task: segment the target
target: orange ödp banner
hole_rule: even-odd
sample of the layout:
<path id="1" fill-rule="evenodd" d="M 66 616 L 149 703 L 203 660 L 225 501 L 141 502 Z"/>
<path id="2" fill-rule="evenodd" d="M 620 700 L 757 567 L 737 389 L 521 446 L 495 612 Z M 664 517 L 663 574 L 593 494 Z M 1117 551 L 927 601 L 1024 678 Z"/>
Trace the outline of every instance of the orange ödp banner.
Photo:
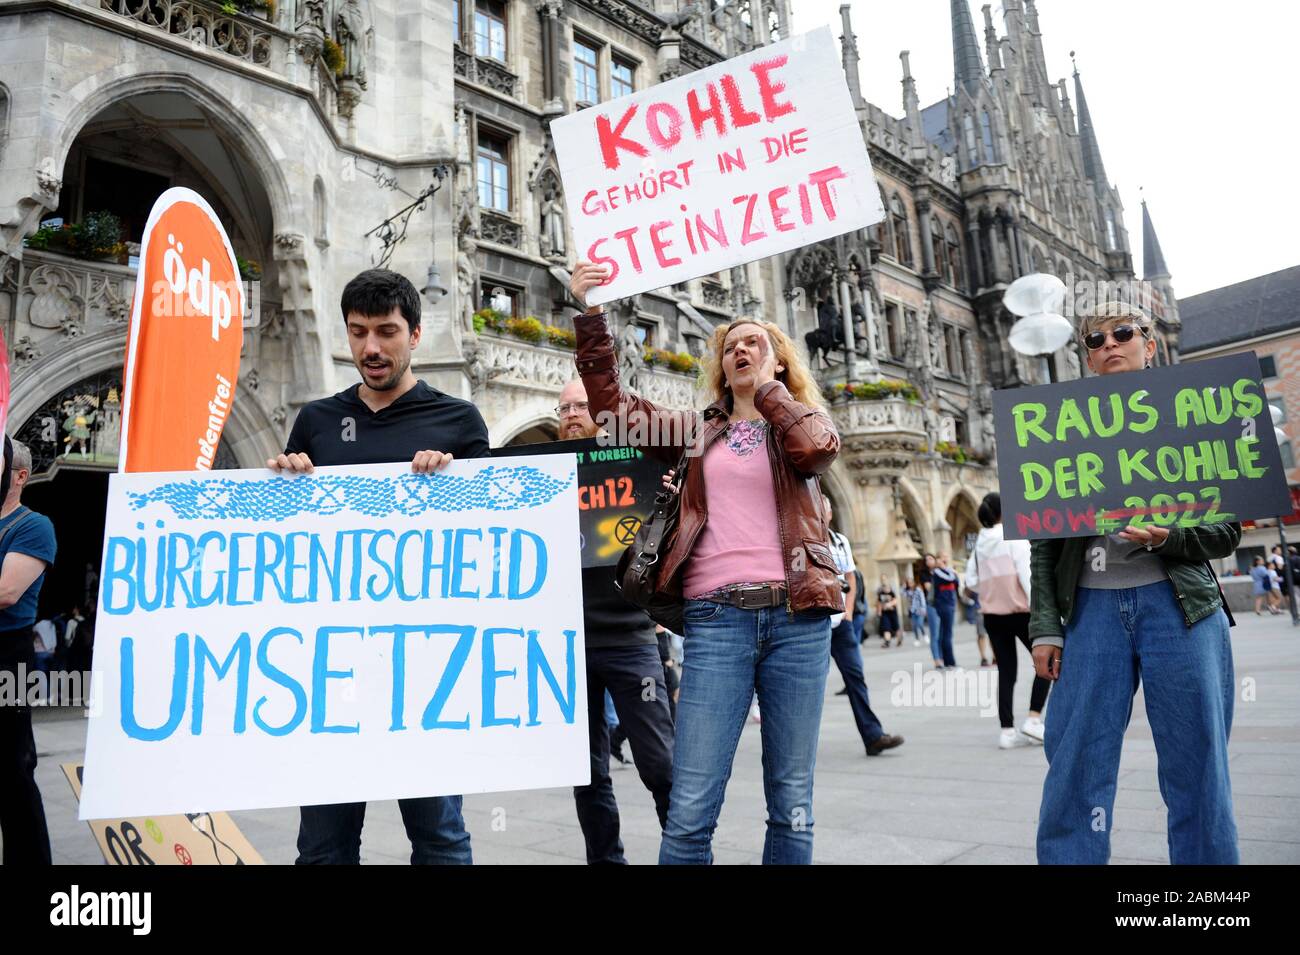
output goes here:
<path id="1" fill-rule="evenodd" d="M 219 439 L 232 407 L 241 352 L 244 293 L 235 256 L 222 226 L 209 204 L 193 190 L 171 187 L 153 205 L 144 233 L 127 346 L 119 467 L 124 472 L 208 470 L 213 466 Z"/>

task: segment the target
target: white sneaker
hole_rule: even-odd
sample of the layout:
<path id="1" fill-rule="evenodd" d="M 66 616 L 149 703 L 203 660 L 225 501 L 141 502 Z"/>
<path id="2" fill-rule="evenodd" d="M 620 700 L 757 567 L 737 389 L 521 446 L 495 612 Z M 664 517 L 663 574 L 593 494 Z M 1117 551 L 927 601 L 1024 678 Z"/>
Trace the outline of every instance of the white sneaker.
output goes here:
<path id="1" fill-rule="evenodd" d="M 1044 742 L 1045 724 L 1041 718 L 1031 717 L 1025 720 L 1021 727 L 1021 732 L 1035 742 L 1040 744 Z"/>
<path id="2" fill-rule="evenodd" d="M 1000 749 L 1010 749 L 1028 745 L 1030 742 L 1028 738 L 1014 728 L 1008 728 L 1001 731 L 998 745 Z"/>
<path id="3" fill-rule="evenodd" d="M 920 647 L 921 643 L 920 639 L 914 639 L 913 646 L 915 647 Z"/>
<path id="4" fill-rule="evenodd" d="M 751 705 L 749 716 L 750 720 L 755 723 L 761 724 L 761 715 L 757 701 L 754 701 Z"/>

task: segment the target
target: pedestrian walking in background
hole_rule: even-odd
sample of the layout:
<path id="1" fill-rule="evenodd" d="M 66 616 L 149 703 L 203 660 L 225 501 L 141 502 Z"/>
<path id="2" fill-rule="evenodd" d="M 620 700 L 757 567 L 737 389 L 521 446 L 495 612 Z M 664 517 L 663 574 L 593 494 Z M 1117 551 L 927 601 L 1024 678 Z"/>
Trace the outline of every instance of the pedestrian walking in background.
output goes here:
<path id="1" fill-rule="evenodd" d="M 1050 680 L 1034 676 L 1028 715 L 1018 731 L 1013 716 L 1013 695 L 1018 673 L 1018 642 L 1030 649 L 1028 632 L 1030 615 L 1030 544 L 1026 540 L 1004 540 L 999 493 L 986 494 L 978 509 L 978 518 L 982 526 L 966 568 L 966 586 L 978 595 L 998 671 L 998 706 L 1001 729 L 998 747 L 1005 749 L 1044 741 L 1042 713 L 1050 688 Z"/>

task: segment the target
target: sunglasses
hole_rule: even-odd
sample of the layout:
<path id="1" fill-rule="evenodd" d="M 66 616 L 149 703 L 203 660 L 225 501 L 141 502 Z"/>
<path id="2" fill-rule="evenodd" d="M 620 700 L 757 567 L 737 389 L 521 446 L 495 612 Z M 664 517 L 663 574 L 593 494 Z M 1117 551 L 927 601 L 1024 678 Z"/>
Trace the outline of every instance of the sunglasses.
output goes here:
<path id="1" fill-rule="evenodd" d="M 1126 324 L 1120 324 L 1111 329 L 1108 333 L 1104 331 L 1093 331 L 1083 337 L 1083 342 L 1089 350 L 1096 350 L 1101 348 L 1105 345 L 1108 334 L 1119 344 L 1123 344 L 1132 340 L 1135 334 L 1141 334 L 1145 337 L 1145 329 L 1138 326 Z"/>

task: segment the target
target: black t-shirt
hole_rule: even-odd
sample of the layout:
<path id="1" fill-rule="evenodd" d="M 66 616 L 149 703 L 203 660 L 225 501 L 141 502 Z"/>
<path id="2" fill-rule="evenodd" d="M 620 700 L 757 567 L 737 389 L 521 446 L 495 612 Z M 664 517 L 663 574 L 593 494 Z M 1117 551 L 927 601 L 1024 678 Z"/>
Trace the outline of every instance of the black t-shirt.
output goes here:
<path id="1" fill-rule="evenodd" d="M 410 462 L 420 450 L 434 450 L 453 454 L 456 459 L 482 458 L 489 454 L 488 430 L 480 412 L 472 403 L 439 392 L 420 380 L 416 385 L 386 408 L 374 412 L 359 398 L 359 383 L 340 393 L 308 403 L 299 412 L 286 445 L 286 453 L 306 453 L 317 466 Z"/>
<path id="2" fill-rule="evenodd" d="M 600 648 L 651 645 L 656 644 L 655 626 L 647 615 L 622 597 L 614 584 L 615 566 L 584 567 L 582 574 L 585 643 L 588 648 Z"/>

